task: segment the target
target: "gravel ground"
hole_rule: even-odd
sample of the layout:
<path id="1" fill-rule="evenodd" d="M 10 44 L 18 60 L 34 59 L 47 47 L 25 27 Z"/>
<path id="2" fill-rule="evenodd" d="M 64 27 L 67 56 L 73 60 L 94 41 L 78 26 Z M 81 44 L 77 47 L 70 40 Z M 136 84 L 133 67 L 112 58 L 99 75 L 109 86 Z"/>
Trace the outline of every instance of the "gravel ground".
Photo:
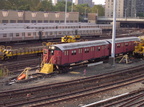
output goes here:
<path id="1" fill-rule="evenodd" d="M 106 63 L 105 63 L 98 65 L 89 67 L 85 67 L 78 69 L 74 70 L 64 74 L 60 74 L 53 76 L 50 78 L 45 78 L 33 81 L 26 83 L 17 83 L 10 85 L 9 86 L 5 85 L 5 81 L 12 77 L 11 76 L 9 77 L 1 78 L 0 80 L 1 80 L 0 84 L 1 86 L 0 91 L 4 91 L 8 90 L 19 89 L 37 86 L 47 84 L 56 83 L 66 81 L 83 78 L 90 76 L 102 74 L 115 71 L 116 70 L 126 69 L 134 66 L 144 64 L 144 60 L 135 60 L 137 61 L 130 64 L 122 64 L 116 63 L 115 66 L 111 66 L 110 64 Z M 79 101 L 72 101 L 69 103 L 67 104 L 66 102 L 64 105 L 61 103 L 63 105 L 54 105 L 54 107 L 82 107 L 84 105 L 88 104 L 102 100 L 125 93 L 140 89 L 140 88 L 144 88 L 144 84 L 140 82 L 141 83 L 136 83 L 119 88 L 112 90 L 110 90 L 106 92 L 100 93 L 96 95 L 90 96 L 92 97 L 82 99 Z M 86 70 L 85 76 L 84 74 L 84 70 Z M 33 72 L 35 72 L 34 70 Z"/>
<path id="2" fill-rule="evenodd" d="M 4 77 L 6 78 L 1 78 L 0 85 L 1 86 L 0 91 L 4 91 L 8 90 L 17 89 L 25 88 L 42 85 L 47 84 L 55 83 L 71 80 L 83 78 L 90 76 L 102 74 L 115 71 L 116 70 L 124 69 L 138 65 L 143 64 L 144 64 L 144 60 L 139 60 L 138 62 L 134 62 L 130 64 L 122 64 L 116 63 L 115 66 L 111 66 L 110 64 L 106 63 L 100 64 L 95 66 L 87 67 L 80 68 L 75 70 L 71 70 L 70 72 L 63 74 L 57 74 L 49 78 L 45 78 L 37 80 L 31 81 L 27 83 L 15 83 L 11 85 L 5 85 L 6 81 L 10 78 L 14 76 Z M 83 71 L 86 70 L 86 72 Z M 33 72 L 35 72 L 34 70 Z"/>

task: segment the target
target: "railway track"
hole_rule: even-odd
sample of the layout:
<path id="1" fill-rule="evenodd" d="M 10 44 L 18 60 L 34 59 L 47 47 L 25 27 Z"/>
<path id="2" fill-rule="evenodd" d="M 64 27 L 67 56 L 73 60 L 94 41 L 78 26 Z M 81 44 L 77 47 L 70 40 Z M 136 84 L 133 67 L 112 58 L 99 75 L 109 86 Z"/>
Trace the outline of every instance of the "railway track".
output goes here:
<path id="1" fill-rule="evenodd" d="M 83 106 L 84 107 L 113 107 L 111 106 L 118 107 L 143 107 L 144 105 L 144 89 L 139 89 L 141 90 L 137 90 L 129 93 L 125 93 L 121 95 L 115 96 L 106 100 L 103 100 L 93 103 Z"/>
<path id="2" fill-rule="evenodd" d="M 4 62 L 2 63 L 3 65 L 4 66 L 8 69 L 10 74 L 16 74 L 23 71 L 24 68 L 27 67 L 37 68 L 38 64 L 39 66 L 41 62 L 40 57 L 36 58 L 34 57 L 30 59 L 29 59 L 14 61 Z"/>
<path id="3" fill-rule="evenodd" d="M 0 96 L 1 100 L 0 101 L 0 105 L 1 107 L 6 106 L 6 107 L 21 106 L 37 106 L 35 107 L 44 106 L 50 106 L 59 107 L 64 105 L 65 104 L 76 103 L 76 99 L 78 101 L 84 99 L 90 98 L 91 96 L 95 96 L 99 93 L 125 86 L 136 82 L 140 82 L 144 80 L 143 75 L 144 77 L 144 69 L 143 65 L 139 65 L 139 66 L 127 69 L 116 71 L 111 73 L 107 73 L 102 75 L 99 75 L 81 79 L 70 81 L 59 83 L 34 87 L 25 89 L 15 90 L 10 91 L 0 92 Z"/>

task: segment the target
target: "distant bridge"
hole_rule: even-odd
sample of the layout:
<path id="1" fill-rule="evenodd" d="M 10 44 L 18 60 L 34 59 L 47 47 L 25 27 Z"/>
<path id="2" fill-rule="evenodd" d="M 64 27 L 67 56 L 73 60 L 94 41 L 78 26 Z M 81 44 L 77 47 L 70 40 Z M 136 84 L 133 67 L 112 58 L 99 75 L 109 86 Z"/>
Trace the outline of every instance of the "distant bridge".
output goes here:
<path id="1" fill-rule="evenodd" d="M 133 27 L 140 28 L 144 28 L 144 18 L 140 18 L 136 17 L 138 18 L 119 18 L 115 19 L 118 21 L 116 22 L 120 24 L 120 27 Z M 113 18 L 112 18 L 98 17 L 97 20 L 98 23 L 102 23 L 106 24 L 111 23 L 113 22 Z"/>

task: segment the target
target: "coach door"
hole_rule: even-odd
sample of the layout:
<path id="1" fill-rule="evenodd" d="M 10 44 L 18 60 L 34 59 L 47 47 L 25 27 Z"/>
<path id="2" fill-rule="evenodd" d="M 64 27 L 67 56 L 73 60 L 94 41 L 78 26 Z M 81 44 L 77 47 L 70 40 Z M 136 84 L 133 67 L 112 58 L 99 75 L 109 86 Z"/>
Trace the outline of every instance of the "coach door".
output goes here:
<path id="1" fill-rule="evenodd" d="M 49 61 L 49 50 L 47 49 L 43 49 L 43 63 L 48 63 Z"/>
<path id="2" fill-rule="evenodd" d="M 109 56 L 110 48 L 109 50 L 109 45 L 106 45 L 104 46 L 105 56 Z"/>
<path id="3" fill-rule="evenodd" d="M 124 45 L 124 53 L 129 52 L 129 42 L 125 42 Z"/>
<path id="4" fill-rule="evenodd" d="M 39 36 L 40 41 L 42 38 L 42 31 L 40 31 L 38 32 Z"/>

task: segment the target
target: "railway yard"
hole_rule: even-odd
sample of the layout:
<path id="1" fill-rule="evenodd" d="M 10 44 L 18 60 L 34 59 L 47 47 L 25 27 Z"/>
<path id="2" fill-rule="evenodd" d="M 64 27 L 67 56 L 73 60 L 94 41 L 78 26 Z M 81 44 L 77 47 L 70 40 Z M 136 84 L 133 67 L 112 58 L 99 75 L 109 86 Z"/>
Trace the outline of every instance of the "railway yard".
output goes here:
<path id="1" fill-rule="evenodd" d="M 44 30 L 42 34 L 37 32 L 31 34 L 39 34 L 32 40 L 36 41 L 31 41 L 27 39 L 25 33 L 25 40 L 18 40 L 18 42 L 14 42 L 14 39 L 11 38 L 12 42 L 8 42 L 8 38 L 5 43 L 2 41 L 0 49 L 0 69 L 1 67 L 0 76 L 0 86 L 1 84 L 0 93 L 0 107 L 21 107 L 25 106 L 40 107 L 94 107 L 144 107 L 144 61 L 143 57 L 135 57 L 129 54 L 128 64 L 126 58 L 123 63 L 121 60 L 123 56 L 116 57 L 116 61 L 115 66 L 109 65 L 108 59 L 102 60 L 98 59 L 98 61 L 94 63 L 91 61 L 84 63 L 75 65 L 68 68 L 68 72 L 57 73 L 58 68 L 54 73 L 48 74 L 39 73 L 41 67 L 44 62 L 45 57 L 42 49 L 49 49 L 46 47 L 51 46 L 52 42 L 60 44 L 60 38 L 53 39 L 49 38 L 46 39 L 48 36 L 42 36 L 45 34 L 51 34 L 48 30 Z M 95 39 L 95 40 L 110 39 L 111 37 L 111 31 L 109 27 L 106 31 L 106 26 L 100 35 L 96 34 L 101 32 L 97 31 L 92 31 L 93 37 L 89 38 L 86 37 L 87 34 L 91 35 L 89 31 L 83 33 L 79 30 L 69 31 L 68 30 L 67 35 L 79 35 L 83 34 L 83 40 L 88 41 Z M 119 28 L 117 31 L 117 37 L 123 38 L 124 37 L 136 37 L 144 35 L 144 30 L 136 28 Z M 34 25 L 30 25 L 25 28 L 32 29 L 44 29 L 49 29 L 48 27 L 52 27 L 52 26 L 40 25 L 38 26 Z M 29 73 L 29 79 L 26 80 L 27 76 L 25 79 L 19 80 L 18 79 L 25 70 L 29 70 L 25 74 Z M 83 29 L 90 25 L 85 24 L 84 27 L 77 25 L 71 27 L 78 29 Z M 53 28 L 52 29 L 64 28 L 64 26 L 53 25 Z M 52 63 L 56 63 L 53 59 L 47 58 L 48 62 Z M 53 55 L 52 51 L 53 47 L 50 47 L 50 55 Z M 71 29 L 69 25 L 66 29 Z M 75 55 L 75 49 L 72 54 Z M 96 24 L 91 26 L 96 27 Z M 1 25 L 0 28 L 4 28 Z M 93 35 L 97 35 L 95 38 Z M 39 39 L 35 38 L 39 36 Z M 88 53 L 88 50 L 84 51 Z M 62 34 L 61 32 L 57 34 Z M 22 25 L 22 27 L 26 25 Z M 55 47 L 58 45 L 54 45 Z M 5 71 L 4 73 L 1 71 Z M 132 44 L 133 42 L 129 43 Z M 44 31 L 48 32 L 46 33 Z M 2 34 L 5 35 L 5 33 Z"/>

